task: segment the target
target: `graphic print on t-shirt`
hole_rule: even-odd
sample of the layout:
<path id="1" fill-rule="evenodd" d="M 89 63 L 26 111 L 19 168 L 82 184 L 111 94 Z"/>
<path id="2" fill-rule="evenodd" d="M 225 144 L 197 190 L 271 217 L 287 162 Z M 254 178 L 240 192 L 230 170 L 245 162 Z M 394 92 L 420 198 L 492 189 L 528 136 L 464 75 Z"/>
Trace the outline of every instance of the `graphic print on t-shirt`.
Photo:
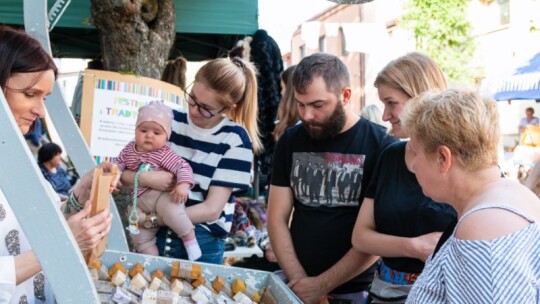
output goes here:
<path id="1" fill-rule="evenodd" d="M 346 206 L 358 206 L 364 167 L 365 155 L 360 155 L 333 153 L 320 153 L 294 152 L 290 178 L 290 184 L 297 200 L 303 204 L 312 207 L 325 206 L 329 207 Z"/>

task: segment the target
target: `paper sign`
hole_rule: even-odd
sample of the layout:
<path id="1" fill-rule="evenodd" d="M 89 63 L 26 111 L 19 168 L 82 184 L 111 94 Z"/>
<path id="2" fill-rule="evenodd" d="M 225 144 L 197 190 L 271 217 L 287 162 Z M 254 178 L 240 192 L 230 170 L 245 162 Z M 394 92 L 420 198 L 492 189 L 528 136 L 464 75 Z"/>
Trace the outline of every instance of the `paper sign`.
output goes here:
<path id="1" fill-rule="evenodd" d="M 177 109 L 182 108 L 184 92 L 178 87 L 162 81 L 154 79 L 121 74 L 113 72 L 88 69 L 84 71 L 81 117 L 81 130 L 90 150 L 91 155 L 95 158 L 97 164 L 106 160 L 110 161 L 118 155 L 125 145 L 134 139 L 135 124 L 139 108 L 154 100 L 163 100 L 169 107 Z"/>

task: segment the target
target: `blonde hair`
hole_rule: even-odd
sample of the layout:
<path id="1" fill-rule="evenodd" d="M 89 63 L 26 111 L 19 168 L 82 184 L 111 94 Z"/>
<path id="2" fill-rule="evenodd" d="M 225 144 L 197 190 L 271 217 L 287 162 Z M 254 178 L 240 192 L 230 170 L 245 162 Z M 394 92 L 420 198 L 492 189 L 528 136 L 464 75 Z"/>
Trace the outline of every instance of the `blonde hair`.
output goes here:
<path id="1" fill-rule="evenodd" d="M 452 89 L 441 91 L 428 92 L 418 97 L 414 101 L 407 104 L 401 116 L 401 122 L 404 129 L 411 135 L 417 138 L 426 153 L 435 157 L 435 153 L 438 147 L 446 145 L 468 171 L 487 168 L 497 164 L 498 159 L 497 150 L 500 134 L 498 109 L 495 101 L 483 98 L 473 91 Z"/>
<path id="2" fill-rule="evenodd" d="M 229 108 L 228 115 L 230 119 L 243 126 L 247 131 L 252 141 L 253 151 L 257 154 L 261 152 L 263 148 L 260 140 L 257 119 L 258 111 L 257 88 L 256 69 L 252 64 L 238 57 L 235 57 L 230 59 L 226 58 L 213 59 L 200 68 L 195 76 L 195 82 L 199 82 L 203 83 L 211 89 L 218 93 L 220 98 L 217 102 Z"/>
<path id="3" fill-rule="evenodd" d="M 363 108 L 360 115 L 361 117 L 366 119 L 372 122 L 376 123 L 380 125 L 384 125 L 384 123 L 382 119 L 382 113 L 378 106 L 374 104 L 371 104 Z"/>
<path id="4" fill-rule="evenodd" d="M 292 83 L 292 75 L 295 67 L 294 65 L 287 68 L 283 73 L 282 71 L 281 80 L 285 83 L 286 87 L 285 92 L 280 101 L 278 108 L 277 118 L 278 122 L 274 130 L 273 135 L 275 140 L 277 141 L 281 135 L 285 132 L 287 128 L 292 126 L 296 124 L 299 120 L 299 116 L 295 98 L 294 97 L 294 89 Z"/>
<path id="5" fill-rule="evenodd" d="M 374 86 L 378 89 L 380 85 L 386 85 L 404 93 L 410 98 L 415 97 L 427 91 L 435 89 L 446 89 L 448 85 L 444 74 L 436 62 L 428 56 L 420 52 L 411 52 L 388 63 L 378 74 L 374 82 Z M 389 134 L 393 134 L 393 130 L 389 130 Z"/>
<path id="6" fill-rule="evenodd" d="M 446 89 L 448 85 L 444 74 L 436 62 L 428 56 L 419 52 L 411 52 L 388 63 L 378 74 L 373 85 L 377 88 L 382 84 L 389 86 L 402 91 L 411 98 L 417 96 L 426 91 L 436 89 Z"/>

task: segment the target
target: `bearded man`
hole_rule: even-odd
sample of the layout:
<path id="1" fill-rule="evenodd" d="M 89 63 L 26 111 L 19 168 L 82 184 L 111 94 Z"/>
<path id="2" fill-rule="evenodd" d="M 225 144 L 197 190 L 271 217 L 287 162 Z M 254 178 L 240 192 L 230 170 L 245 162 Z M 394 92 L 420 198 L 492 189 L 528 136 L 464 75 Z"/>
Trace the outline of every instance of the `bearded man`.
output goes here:
<path id="1" fill-rule="evenodd" d="M 352 249 L 351 242 L 352 232 L 363 196 L 363 191 L 370 179 L 380 151 L 396 139 L 386 134 L 386 128 L 361 118 L 351 110 L 351 92 L 349 71 L 341 59 L 329 54 L 317 53 L 302 59 L 295 69 L 292 78 L 295 98 L 302 123 L 288 129 L 278 142 L 275 149 L 268 210 L 268 229 L 272 247 L 291 289 L 305 303 L 323 303 L 328 298 L 343 299 L 355 303 L 362 303 L 373 277 L 377 257 L 360 253 Z M 362 172 L 360 198 L 353 204 L 334 202 L 326 204 L 310 201 L 309 197 L 301 196 L 293 191 L 294 182 L 293 169 L 296 160 L 311 160 L 340 168 Z"/>

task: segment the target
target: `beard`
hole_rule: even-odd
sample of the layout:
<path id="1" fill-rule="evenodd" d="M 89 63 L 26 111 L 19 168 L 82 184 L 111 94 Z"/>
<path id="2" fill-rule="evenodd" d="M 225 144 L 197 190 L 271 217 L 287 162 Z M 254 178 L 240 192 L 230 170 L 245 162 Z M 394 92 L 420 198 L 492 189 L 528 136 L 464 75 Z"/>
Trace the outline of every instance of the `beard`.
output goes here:
<path id="1" fill-rule="evenodd" d="M 340 133 L 344 126 L 346 121 L 346 117 L 344 107 L 342 103 L 338 102 L 333 112 L 330 116 L 326 121 L 320 123 L 314 122 L 307 122 L 302 119 L 302 124 L 312 139 L 321 140 L 335 137 L 337 135 Z"/>

